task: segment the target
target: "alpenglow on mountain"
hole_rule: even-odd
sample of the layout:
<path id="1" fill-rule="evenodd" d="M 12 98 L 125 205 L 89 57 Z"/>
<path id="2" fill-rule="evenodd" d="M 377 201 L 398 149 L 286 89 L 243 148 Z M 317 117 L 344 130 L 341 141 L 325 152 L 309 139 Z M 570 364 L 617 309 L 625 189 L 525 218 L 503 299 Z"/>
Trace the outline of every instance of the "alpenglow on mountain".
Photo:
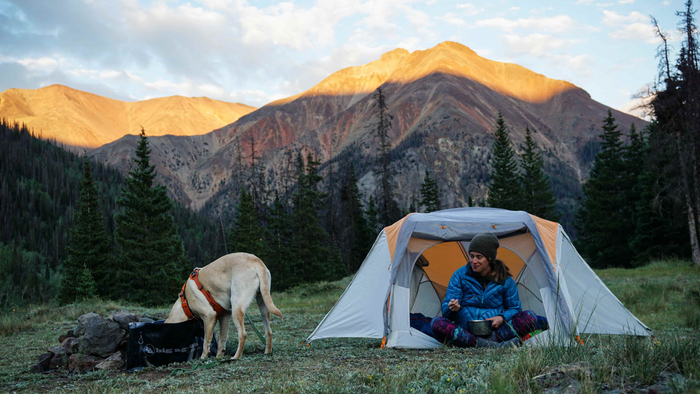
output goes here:
<path id="1" fill-rule="evenodd" d="M 242 117 L 233 123 L 207 134 L 189 137 L 164 136 L 151 138 L 152 162 L 157 165 L 160 179 L 179 200 L 195 209 L 219 209 L 234 203 L 237 195 L 241 161 L 251 161 L 252 145 L 256 156 L 264 165 L 270 187 L 280 187 L 288 169 L 290 152 L 312 152 L 323 161 L 322 171 L 344 171 L 353 162 L 365 198 L 375 192 L 376 140 L 373 133 L 375 111 L 372 93 L 382 86 L 393 121 L 390 133 L 395 184 L 400 205 L 406 209 L 420 198 L 419 189 L 426 169 L 430 170 L 439 185 L 443 207 L 466 206 L 469 196 L 478 201 L 485 197 L 490 170 L 489 159 L 495 121 L 500 110 L 511 131 L 511 138 L 516 148 L 523 142 L 526 125 L 534 131 L 533 137 L 544 157 L 561 206 L 573 206 L 580 192 L 580 183 L 586 179 L 592 159 L 598 148 L 597 136 L 603 119 L 610 108 L 591 99 L 588 93 L 568 82 L 551 79 L 517 65 L 486 60 L 460 43 L 444 42 L 430 49 L 411 52 L 399 48 L 366 65 L 340 70 L 303 93 L 271 103 Z M 136 137 L 127 136 L 92 152 L 97 157 L 125 170 L 136 142 Z M 633 122 L 642 127 L 645 122 L 630 115 L 611 109 L 622 130 L 627 131 Z"/>
<path id="2" fill-rule="evenodd" d="M 242 116 L 255 110 L 255 108 L 242 104 L 224 102 L 203 97 L 191 98 L 175 96 L 132 102 L 120 101 L 84 92 L 60 85 L 52 85 L 39 89 L 10 89 L 0 93 L 0 118 L 27 124 L 41 138 L 54 140 L 65 146 L 73 148 L 95 148 L 114 141 L 128 134 L 139 134 L 142 125 L 151 136 L 165 135 L 193 135 L 202 134 L 235 121 Z"/>

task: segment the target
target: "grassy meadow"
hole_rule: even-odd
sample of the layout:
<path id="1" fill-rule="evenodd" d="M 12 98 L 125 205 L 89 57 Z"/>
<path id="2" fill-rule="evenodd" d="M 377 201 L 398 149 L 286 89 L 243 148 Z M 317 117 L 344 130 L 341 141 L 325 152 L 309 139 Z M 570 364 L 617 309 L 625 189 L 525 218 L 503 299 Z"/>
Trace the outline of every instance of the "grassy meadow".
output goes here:
<path id="1" fill-rule="evenodd" d="M 60 393 L 149 392 L 263 393 L 268 392 L 301 393 L 311 392 L 334 393 L 503 393 L 578 392 L 582 393 L 619 392 L 650 392 L 662 384 L 662 392 L 683 393 L 700 393 L 700 270 L 691 268 L 688 262 L 668 260 L 632 270 L 611 269 L 598 271 L 598 275 L 636 316 L 655 331 L 655 339 L 618 336 L 584 337 L 585 346 L 524 347 L 504 350 L 443 348 L 431 350 L 381 349 L 379 340 L 353 339 L 331 339 L 315 341 L 309 346 L 299 346 L 333 305 L 349 282 L 349 278 L 337 282 L 309 285 L 273 295 L 274 303 L 283 311 L 284 319 L 273 317 L 273 355 L 263 355 L 264 346 L 249 326 L 245 352 L 241 360 L 232 362 L 217 360 L 144 369 L 136 373 L 101 371 L 69 376 L 65 371 L 42 374 L 31 374 L 27 372 L 39 355 L 46 352 L 48 347 L 58 345 L 57 337 L 75 326 L 76 318 L 86 312 L 96 312 L 104 316 L 119 309 L 163 319 L 169 308 L 150 308 L 94 300 L 58 308 L 50 305 L 33 306 L 26 310 L 6 311 L 0 317 L 0 392 L 56 392 Z M 573 385 L 535 377 L 556 375 L 556 369 L 569 371 L 567 376 L 574 376 Z M 235 352 L 237 339 L 233 328 L 226 349 L 230 356 Z M 256 306 L 252 304 L 249 314 L 258 327 L 262 327 Z"/>

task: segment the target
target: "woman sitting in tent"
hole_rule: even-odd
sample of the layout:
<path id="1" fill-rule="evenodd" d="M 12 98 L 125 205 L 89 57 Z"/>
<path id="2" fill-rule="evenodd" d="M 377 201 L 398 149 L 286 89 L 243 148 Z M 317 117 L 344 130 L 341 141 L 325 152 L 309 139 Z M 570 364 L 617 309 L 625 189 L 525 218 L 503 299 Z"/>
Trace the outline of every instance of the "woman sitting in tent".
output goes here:
<path id="1" fill-rule="evenodd" d="M 546 318 L 537 316 L 533 311 L 522 311 L 516 285 L 506 265 L 496 258 L 500 242 L 492 233 L 476 234 L 469 245 L 469 254 L 470 262 L 456 271 L 451 277 L 442 306 L 442 315 L 431 320 L 431 328 L 438 340 L 462 347 L 488 347 L 517 346 L 522 342 L 520 338 L 538 329 L 547 329 Z M 481 338 L 468 331 L 468 322 L 475 320 L 491 320 L 493 330 L 489 338 Z"/>

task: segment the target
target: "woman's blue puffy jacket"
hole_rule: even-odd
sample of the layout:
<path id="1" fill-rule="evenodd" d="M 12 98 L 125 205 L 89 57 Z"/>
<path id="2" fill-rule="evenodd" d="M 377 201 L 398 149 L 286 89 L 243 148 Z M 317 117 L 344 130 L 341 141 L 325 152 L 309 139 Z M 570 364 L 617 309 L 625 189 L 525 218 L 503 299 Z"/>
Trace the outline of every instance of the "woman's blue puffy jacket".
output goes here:
<path id="1" fill-rule="evenodd" d="M 451 277 L 442 306 L 442 312 L 443 316 L 453 321 L 462 327 L 467 328 L 467 321 L 474 320 L 481 320 L 500 315 L 504 318 L 506 322 L 510 321 L 515 314 L 521 311 L 521 306 L 516 285 L 513 279 L 509 277 L 503 282 L 490 281 L 485 288 L 471 276 L 474 274 L 471 268 L 471 264 L 467 264 L 456 271 Z M 456 312 L 451 311 L 448 306 L 450 299 L 458 299 L 462 309 Z"/>

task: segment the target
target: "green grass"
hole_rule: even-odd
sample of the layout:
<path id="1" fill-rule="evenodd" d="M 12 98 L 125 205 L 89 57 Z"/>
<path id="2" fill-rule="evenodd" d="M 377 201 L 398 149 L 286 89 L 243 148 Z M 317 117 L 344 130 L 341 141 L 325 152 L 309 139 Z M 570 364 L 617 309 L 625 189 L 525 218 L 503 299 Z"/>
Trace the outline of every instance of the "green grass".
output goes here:
<path id="1" fill-rule="evenodd" d="M 26 372 L 40 354 L 50 346 L 58 345 L 57 336 L 74 327 L 78 315 L 93 311 L 105 316 L 119 309 L 163 318 L 168 313 L 168 307 L 148 309 L 137 306 L 93 300 L 59 308 L 49 305 L 31 307 L 27 310 L 4 313 L 0 318 L 0 392 L 37 392 L 50 391 L 62 393 L 153 392 L 259 393 L 265 392 L 304 393 L 508 393 L 512 392 L 537 393 L 548 389 L 532 379 L 553 367 L 578 363 L 588 366 L 590 373 L 579 373 L 577 391 L 581 393 L 596 393 L 606 390 L 641 390 L 659 381 L 664 373 L 673 373 L 669 388 L 674 393 L 700 392 L 700 346 L 698 325 L 700 272 L 681 261 L 663 261 L 633 270 L 604 270 L 596 272 L 632 312 L 655 331 L 656 339 L 615 336 L 589 337 L 585 346 L 524 347 L 514 350 L 462 349 L 447 347 L 431 350 L 379 349 L 380 340 L 356 339 L 331 339 L 315 341 L 309 346 L 299 346 L 334 304 L 349 282 L 349 278 L 337 282 L 308 285 L 282 293 L 273 293 L 273 299 L 284 315 L 283 320 L 273 316 L 273 355 L 263 355 L 264 347 L 249 327 L 245 352 L 241 360 L 229 363 L 218 360 L 145 369 L 137 373 L 105 371 L 70 376 L 64 372 L 48 374 L 30 374 Z M 226 349 L 230 355 L 236 347 L 236 334 L 233 329 Z M 260 317 L 254 304 L 249 310 L 251 318 L 260 329 Z M 191 370 L 202 365 L 212 368 Z"/>

